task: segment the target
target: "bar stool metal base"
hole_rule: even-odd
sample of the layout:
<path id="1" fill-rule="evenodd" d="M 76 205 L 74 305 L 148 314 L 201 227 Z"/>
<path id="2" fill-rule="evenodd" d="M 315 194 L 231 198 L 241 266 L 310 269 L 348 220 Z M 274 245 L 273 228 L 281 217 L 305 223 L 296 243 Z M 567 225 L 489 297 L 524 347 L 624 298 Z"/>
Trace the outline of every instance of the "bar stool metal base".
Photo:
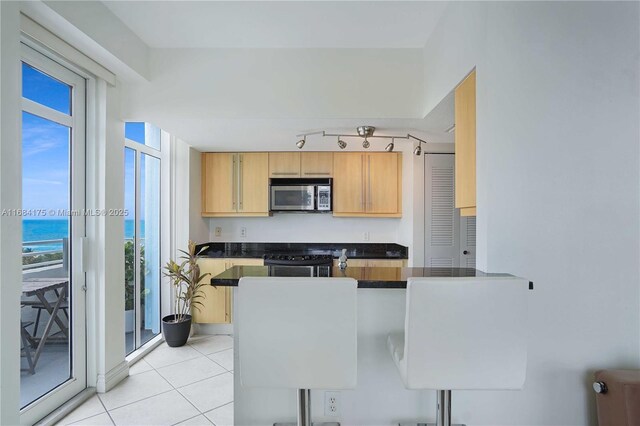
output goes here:
<path id="1" fill-rule="evenodd" d="M 436 423 L 417 423 L 417 426 L 466 426 L 463 424 L 457 424 L 453 425 L 451 422 L 451 390 L 437 390 L 437 406 Z M 409 424 L 399 424 L 399 426 L 409 426 Z M 410 426 L 416 426 L 415 423 Z"/>
<path id="2" fill-rule="evenodd" d="M 340 422 L 311 422 L 311 412 L 310 389 L 298 389 L 298 408 L 297 423 L 283 423 L 279 422 L 274 424 L 274 426 L 340 426 Z"/>

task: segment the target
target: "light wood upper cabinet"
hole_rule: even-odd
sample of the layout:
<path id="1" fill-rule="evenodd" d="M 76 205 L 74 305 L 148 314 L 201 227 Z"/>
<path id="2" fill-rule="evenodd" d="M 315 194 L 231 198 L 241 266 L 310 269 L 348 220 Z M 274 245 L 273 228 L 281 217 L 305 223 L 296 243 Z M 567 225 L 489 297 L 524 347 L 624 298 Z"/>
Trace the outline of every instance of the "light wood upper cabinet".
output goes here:
<path id="1" fill-rule="evenodd" d="M 399 154 L 383 152 L 384 153 L 371 153 L 367 155 L 367 172 L 368 177 L 367 200 L 367 212 L 375 214 L 395 214 L 401 212 L 401 178 L 399 171 L 401 167 L 400 158 Z"/>
<path id="2" fill-rule="evenodd" d="M 377 152 L 367 153 L 334 153 L 333 211 L 334 216 L 387 217 L 402 217 L 402 158 L 400 153 Z"/>
<path id="3" fill-rule="evenodd" d="M 365 183 L 364 168 L 365 155 L 362 153 L 334 153 L 333 207 L 333 214 L 337 215 L 345 213 L 365 213 Z"/>
<path id="4" fill-rule="evenodd" d="M 461 216 L 476 216 L 476 74 L 475 69 L 455 90 L 455 207 L 460 209 Z"/>
<path id="5" fill-rule="evenodd" d="M 269 162 L 267 153 L 202 153 L 202 215 L 211 217 L 234 216 L 268 216 L 269 212 L 268 166 Z"/>
<path id="6" fill-rule="evenodd" d="M 300 164 L 301 152 L 271 152 L 269 155 L 269 177 L 276 178 L 291 178 L 300 177 Z"/>
<path id="7" fill-rule="evenodd" d="M 208 285 L 202 287 L 204 297 L 200 299 L 202 303 L 199 310 L 192 308 L 193 321 L 197 323 L 231 323 L 233 318 L 232 314 L 233 310 L 232 303 L 232 288 L 224 286 L 215 286 Z M 263 259 L 257 258 L 199 258 L 197 262 L 203 274 L 207 272 L 211 274 L 204 278 L 202 282 L 210 283 L 211 278 L 234 266 L 244 265 L 251 266 L 255 265 L 260 266 L 264 264 Z"/>
<path id="8" fill-rule="evenodd" d="M 269 211 L 268 163 L 268 154 L 264 153 L 239 153 L 239 186 L 240 190 L 239 197 L 238 212 L 242 214 L 261 215 L 261 214 L 268 215 Z"/>
<path id="9" fill-rule="evenodd" d="M 333 169 L 333 152 L 271 152 L 269 155 L 269 177 L 274 178 L 294 178 L 298 177 L 305 178 L 331 178 Z"/>
<path id="10" fill-rule="evenodd" d="M 333 174 L 333 152 L 301 152 L 301 158 L 300 175 L 304 178 L 322 177 L 327 178 L 331 177 Z"/>
<path id="11" fill-rule="evenodd" d="M 202 214 L 213 213 L 236 213 L 235 199 L 236 195 L 235 193 L 236 171 L 235 158 L 236 154 L 230 153 L 202 153 Z"/>

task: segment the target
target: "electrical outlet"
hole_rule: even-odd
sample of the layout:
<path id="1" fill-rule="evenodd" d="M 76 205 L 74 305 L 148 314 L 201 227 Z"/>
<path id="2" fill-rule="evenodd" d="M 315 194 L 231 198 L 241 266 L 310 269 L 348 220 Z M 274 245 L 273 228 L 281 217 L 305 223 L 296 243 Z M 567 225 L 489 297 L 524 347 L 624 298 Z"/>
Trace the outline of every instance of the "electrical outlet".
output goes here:
<path id="1" fill-rule="evenodd" d="M 327 391 L 325 394 L 325 416 L 339 416 L 340 412 L 340 400 L 339 396 L 340 396 L 339 392 Z"/>
<path id="2" fill-rule="evenodd" d="M 365 241 L 369 241 L 370 239 L 370 233 L 371 232 L 367 231 L 363 233 L 363 240 Z"/>
<path id="3" fill-rule="evenodd" d="M 247 236 L 247 231 L 246 227 L 241 227 L 240 232 L 241 239 L 242 238 L 246 238 Z"/>
<path id="4" fill-rule="evenodd" d="M 219 227 L 215 227 L 215 236 L 217 237 L 221 237 L 222 229 L 222 228 L 218 226 Z"/>

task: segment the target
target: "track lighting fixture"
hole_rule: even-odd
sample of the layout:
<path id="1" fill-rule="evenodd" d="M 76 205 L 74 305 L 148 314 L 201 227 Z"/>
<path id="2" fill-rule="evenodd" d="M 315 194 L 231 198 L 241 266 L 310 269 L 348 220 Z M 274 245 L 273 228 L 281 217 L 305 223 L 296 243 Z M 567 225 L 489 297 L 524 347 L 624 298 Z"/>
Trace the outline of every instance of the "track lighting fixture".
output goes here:
<path id="1" fill-rule="evenodd" d="M 392 138 L 391 144 L 390 142 L 385 148 L 385 151 L 390 152 L 392 152 L 394 149 L 394 139 L 396 138 Z"/>
<path id="2" fill-rule="evenodd" d="M 402 135 L 374 135 L 376 128 L 372 126 L 360 126 L 356 128 L 357 134 L 346 134 L 342 133 L 338 134 L 328 133 L 326 131 L 322 130 L 308 132 L 297 135 L 297 137 L 302 137 L 295 145 L 300 149 L 302 149 L 306 142 L 306 137 L 312 135 L 319 135 L 323 137 L 337 137 L 337 144 L 340 149 L 345 149 L 348 143 L 344 141 L 344 138 L 363 138 L 362 147 L 366 149 L 370 148 L 370 143 L 369 138 L 390 139 L 392 140 L 385 148 L 385 152 L 393 152 L 395 148 L 395 139 L 413 139 L 418 141 L 418 145 L 414 149 L 413 153 L 418 156 L 422 154 L 421 144 L 428 142 L 410 134 Z"/>

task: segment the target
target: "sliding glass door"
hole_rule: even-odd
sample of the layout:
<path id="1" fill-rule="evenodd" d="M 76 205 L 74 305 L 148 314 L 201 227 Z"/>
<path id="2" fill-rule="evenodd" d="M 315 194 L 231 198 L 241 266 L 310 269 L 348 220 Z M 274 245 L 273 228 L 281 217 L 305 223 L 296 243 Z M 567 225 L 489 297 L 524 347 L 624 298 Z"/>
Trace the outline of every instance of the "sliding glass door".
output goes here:
<path id="1" fill-rule="evenodd" d="M 22 264 L 23 271 L 20 332 L 21 362 L 20 386 L 21 422 L 32 424 L 86 387 L 86 360 L 85 277 L 81 269 L 82 239 L 85 235 L 85 102 L 86 80 L 76 73 L 23 44 L 22 70 L 22 209 L 14 214 L 21 214 L 23 231 Z"/>
<path id="2" fill-rule="evenodd" d="M 160 333 L 160 282 L 161 276 L 160 253 L 160 142 L 161 130 L 146 123 L 126 123 L 125 166 L 125 208 L 127 212 L 125 219 L 125 344 L 127 354 L 131 353 Z"/>

